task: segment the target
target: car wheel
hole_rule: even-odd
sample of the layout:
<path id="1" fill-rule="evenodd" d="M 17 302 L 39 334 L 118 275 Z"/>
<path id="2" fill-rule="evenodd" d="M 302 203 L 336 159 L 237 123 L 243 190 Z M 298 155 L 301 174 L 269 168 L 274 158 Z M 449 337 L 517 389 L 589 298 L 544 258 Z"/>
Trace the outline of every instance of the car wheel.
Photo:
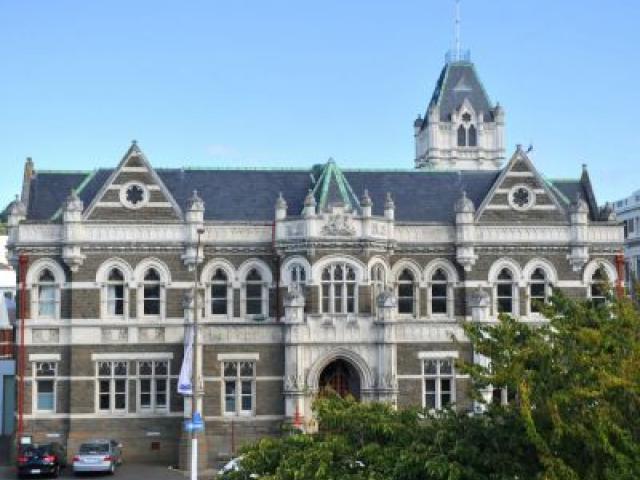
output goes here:
<path id="1" fill-rule="evenodd" d="M 60 473 L 60 466 L 56 466 L 52 474 L 53 479 L 54 478 L 58 478 Z"/>
<path id="2" fill-rule="evenodd" d="M 115 472 L 115 467 L 116 469 L 115 463 L 111 463 L 110 469 L 109 471 L 109 475 L 113 475 Z"/>

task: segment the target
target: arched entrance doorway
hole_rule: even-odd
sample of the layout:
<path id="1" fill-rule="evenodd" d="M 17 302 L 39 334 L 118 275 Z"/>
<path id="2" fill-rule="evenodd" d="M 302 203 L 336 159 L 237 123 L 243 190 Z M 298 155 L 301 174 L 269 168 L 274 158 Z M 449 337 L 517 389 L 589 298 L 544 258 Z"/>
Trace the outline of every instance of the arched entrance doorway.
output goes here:
<path id="1" fill-rule="evenodd" d="M 360 377 L 357 371 L 350 362 L 341 359 L 337 359 L 328 364 L 323 370 L 319 378 L 319 389 L 321 394 L 324 392 L 333 391 L 342 397 L 349 395 L 353 396 L 356 400 L 360 400 Z"/>

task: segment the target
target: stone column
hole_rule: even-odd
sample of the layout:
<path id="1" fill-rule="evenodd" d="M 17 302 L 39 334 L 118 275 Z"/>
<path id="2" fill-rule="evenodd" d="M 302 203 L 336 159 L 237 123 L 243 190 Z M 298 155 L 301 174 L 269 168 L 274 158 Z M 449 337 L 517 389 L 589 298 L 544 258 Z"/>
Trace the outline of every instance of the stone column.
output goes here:
<path id="1" fill-rule="evenodd" d="M 305 421 L 310 413 L 310 398 L 307 394 L 306 383 L 304 374 L 305 370 L 305 365 L 303 353 L 303 347 L 300 343 L 305 321 L 304 315 L 305 297 L 295 283 L 284 296 L 285 352 L 285 379 L 284 383 L 285 415 L 289 421 L 304 428 Z"/>
<path id="2" fill-rule="evenodd" d="M 469 303 L 471 310 L 472 322 L 485 322 L 489 321 L 489 312 L 491 301 L 491 296 L 484 290 L 480 288 L 472 292 L 469 298 Z M 486 411 L 487 405 L 492 402 L 493 390 L 493 386 L 489 385 L 480 391 L 485 403 L 474 400 L 474 411 L 480 413 Z M 484 367 L 488 367 L 490 360 L 485 356 L 474 351 L 473 354 L 473 362 Z"/>
<path id="3" fill-rule="evenodd" d="M 377 398 L 371 399 L 389 403 L 396 407 L 399 389 L 397 378 L 397 363 L 396 322 L 397 300 L 391 289 L 388 288 L 380 293 L 376 299 L 377 305 L 377 313 L 376 322 L 381 330 L 381 340 L 378 347 L 378 363 L 377 367 L 378 373 L 376 381 L 376 390 Z"/>

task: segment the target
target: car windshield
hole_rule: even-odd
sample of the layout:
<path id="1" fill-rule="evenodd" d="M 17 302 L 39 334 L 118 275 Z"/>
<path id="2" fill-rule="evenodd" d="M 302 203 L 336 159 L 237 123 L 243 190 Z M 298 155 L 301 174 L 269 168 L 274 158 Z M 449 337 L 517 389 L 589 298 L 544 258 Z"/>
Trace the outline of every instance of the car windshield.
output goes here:
<path id="1" fill-rule="evenodd" d="M 23 447 L 22 452 L 23 455 L 28 457 L 37 456 L 41 456 L 47 454 L 51 451 L 51 445 L 31 445 Z"/>
<path id="2" fill-rule="evenodd" d="M 80 445 L 79 454 L 101 454 L 108 453 L 109 449 L 109 445 L 105 443 L 89 443 Z"/>

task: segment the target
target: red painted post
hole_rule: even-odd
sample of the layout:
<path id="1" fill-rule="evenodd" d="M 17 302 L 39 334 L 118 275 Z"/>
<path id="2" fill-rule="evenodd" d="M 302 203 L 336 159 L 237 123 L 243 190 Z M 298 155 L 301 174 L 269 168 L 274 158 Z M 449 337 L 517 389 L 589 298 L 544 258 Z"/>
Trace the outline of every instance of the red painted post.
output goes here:
<path id="1" fill-rule="evenodd" d="M 624 278 L 624 264 L 625 266 L 624 256 L 622 252 L 618 252 L 615 257 L 615 261 L 617 273 L 616 290 L 617 297 L 620 301 L 624 296 L 625 292 L 624 291 L 624 284 L 623 286 Z"/>

